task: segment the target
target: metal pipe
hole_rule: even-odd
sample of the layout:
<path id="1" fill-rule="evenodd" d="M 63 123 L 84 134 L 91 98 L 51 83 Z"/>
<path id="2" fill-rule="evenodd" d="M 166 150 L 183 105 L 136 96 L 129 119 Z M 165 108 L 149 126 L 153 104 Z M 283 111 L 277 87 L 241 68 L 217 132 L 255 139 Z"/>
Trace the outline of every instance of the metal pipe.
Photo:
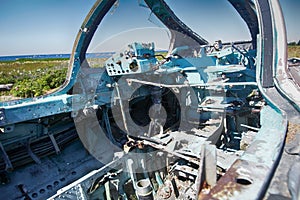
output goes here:
<path id="1" fill-rule="evenodd" d="M 116 90 L 119 100 L 121 112 L 124 125 L 125 130 L 127 134 L 127 136 L 129 135 L 129 131 L 127 125 L 127 121 L 126 116 L 124 110 L 124 108 L 120 94 L 118 83 L 116 81 L 115 86 Z"/>
<path id="2" fill-rule="evenodd" d="M 157 182 L 160 188 L 163 184 L 163 182 L 159 173 L 159 171 L 156 171 L 155 173 L 155 177 Z"/>
<path id="3" fill-rule="evenodd" d="M 241 127 L 244 127 L 255 131 L 259 131 L 261 129 L 259 128 L 258 128 L 250 126 L 244 124 L 240 124 Z"/>
<path id="4" fill-rule="evenodd" d="M 13 166 L 9 158 L 9 157 L 6 152 L 1 142 L 0 143 L 0 149 L 2 153 L 3 158 L 5 162 L 6 167 L 5 170 L 7 171 L 11 171 L 13 170 Z"/>
<path id="5" fill-rule="evenodd" d="M 138 197 L 137 190 L 137 183 L 136 178 L 134 172 L 134 163 L 132 159 L 128 159 L 127 162 L 128 172 L 129 172 L 133 187 L 135 191 L 137 197 Z"/>
<path id="6" fill-rule="evenodd" d="M 131 82 L 141 83 L 144 84 L 151 85 L 159 87 L 172 88 L 176 88 L 193 87 L 201 87 L 218 86 L 253 86 L 257 86 L 257 83 L 255 82 L 229 82 L 225 83 L 221 82 L 204 83 L 194 84 L 177 84 L 173 85 L 169 84 L 164 84 L 152 82 L 139 80 L 137 79 L 128 79 L 126 80 L 130 83 Z"/>
<path id="7" fill-rule="evenodd" d="M 108 181 L 104 184 L 106 195 L 106 200 L 111 200 L 110 190 L 109 185 L 109 181 Z"/>
<path id="8" fill-rule="evenodd" d="M 137 191 L 138 196 L 139 200 L 152 200 L 154 199 L 152 189 L 151 184 L 149 180 L 150 179 L 142 179 L 138 181 L 136 185 Z"/>

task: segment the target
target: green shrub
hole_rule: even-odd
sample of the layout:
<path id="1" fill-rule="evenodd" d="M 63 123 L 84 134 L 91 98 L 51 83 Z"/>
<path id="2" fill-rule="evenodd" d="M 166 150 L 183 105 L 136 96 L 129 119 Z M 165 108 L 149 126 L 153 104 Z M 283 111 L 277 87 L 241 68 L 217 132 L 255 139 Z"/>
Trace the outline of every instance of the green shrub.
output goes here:
<path id="1" fill-rule="evenodd" d="M 4 62 L 0 62 L 0 84 L 4 84 L 13 83 L 13 88 L 8 92 L 2 92 L 1 95 L 11 95 L 17 97 L 34 97 L 42 95 L 46 93 L 55 88 L 59 87 L 65 80 L 67 72 L 67 66 L 68 62 L 62 59 L 54 60 L 49 59 L 47 60 L 23 60 Z"/>
<path id="2" fill-rule="evenodd" d="M 25 78 L 16 82 L 15 83 L 11 91 L 11 94 L 16 97 L 36 97 L 42 95 L 46 93 L 50 90 L 54 89 L 62 85 L 65 80 L 67 70 L 68 69 L 65 68 L 61 69 L 55 69 L 45 70 L 33 73 L 31 77 L 29 78 Z"/>

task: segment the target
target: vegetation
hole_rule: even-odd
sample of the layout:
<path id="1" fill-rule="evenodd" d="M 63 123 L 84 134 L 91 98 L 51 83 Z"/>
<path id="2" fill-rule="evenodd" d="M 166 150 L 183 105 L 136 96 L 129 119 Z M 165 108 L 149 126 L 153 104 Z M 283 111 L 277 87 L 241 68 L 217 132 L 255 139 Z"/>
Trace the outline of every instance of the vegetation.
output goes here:
<path id="1" fill-rule="evenodd" d="M 300 45 L 293 44 L 289 44 L 288 47 L 288 58 L 296 57 L 300 58 Z"/>
<path id="2" fill-rule="evenodd" d="M 0 62 L 0 84 L 5 84 L 14 83 L 13 88 L 8 92 L 1 92 L 0 95 L 11 95 L 15 97 L 34 97 L 39 96 L 45 94 L 51 90 L 60 86 L 65 80 L 66 75 L 67 71 L 67 67 L 68 61 L 65 59 L 43 59 L 39 60 L 27 59 L 22 59 L 15 61 L 6 61 Z"/>
<path id="3" fill-rule="evenodd" d="M 16 58 L 18 59 L 14 60 L 1 61 L 1 65 L 3 63 L 19 63 L 34 62 L 46 62 L 51 61 L 55 62 L 66 61 L 70 59 L 68 58 L 37 58 L 39 59 L 31 58 Z"/>
<path id="4" fill-rule="evenodd" d="M 300 45 L 300 39 L 297 43 L 294 41 L 288 43 L 289 47 L 290 46 Z"/>

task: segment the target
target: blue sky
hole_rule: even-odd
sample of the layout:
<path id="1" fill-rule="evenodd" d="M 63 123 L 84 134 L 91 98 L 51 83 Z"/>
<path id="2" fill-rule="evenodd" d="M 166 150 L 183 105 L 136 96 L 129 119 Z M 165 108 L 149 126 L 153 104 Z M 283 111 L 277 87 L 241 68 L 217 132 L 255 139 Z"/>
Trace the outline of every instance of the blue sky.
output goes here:
<path id="1" fill-rule="evenodd" d="M 96 0 L 1 0 L 0 13 L 0 56 L 11 55 L 41 54 L 64 53 L 70 53 L 76 36 L 83 20 Z M 219 39 L 225 41 L 251 39 L 245 24 L 239 17 L 231 5 L 225 0 L 165 0 L 180 18 L 183 21 L 195 31 L 210 42 Z M 89 49 L 91 51 L 97 51 L 97 46 L 101 46 L 100 50 L 111 50 L 117 45 L 136 39 L 140 40 L 146 38 L 153 40 L 158 43 L 162 43 L 168 39 L 168 34 L 164 31 L 158 30 L 153 27 L 163 27 L 152 15 L 150 17 L 150 11 L 142 7 L 138 6 L 138 0 L 120 0 L 119 7 L 107 15 L 96 34 Z M 300 38 L 300 30 L 298 21 L 300 18 L 300 0 L 280 0 L 284 14 L 287 28 L 288 41 L 298 41 Z M 162 44 L 159 48 L 166 46 Z"/>

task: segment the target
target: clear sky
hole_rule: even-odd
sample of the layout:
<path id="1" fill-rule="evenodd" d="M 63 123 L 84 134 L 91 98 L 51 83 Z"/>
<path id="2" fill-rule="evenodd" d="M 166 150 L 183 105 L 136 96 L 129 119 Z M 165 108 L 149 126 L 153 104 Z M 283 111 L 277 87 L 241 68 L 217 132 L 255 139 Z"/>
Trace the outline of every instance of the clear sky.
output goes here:
<path id="1" fill-rule="evenodd" d="M 0 7 L 0 56 L 11 55 L 43 54 L 62 53 L 70 53 L 76 36 L 81 25 L 85 17 L 96 0 L 1 0 Z M 183 21 L 206 40 L 212 42 L 218 39 L 225 41 L 250 39 L 248 31 L 244 22 L 240 19 L 232 6 L 225 0 L 165 0 L 179 17 Z M 109 13 L 101 24 L 99 30 L 96 34 L 89 49 L 91 51 L 96 51 L 97 47 L 101 46 L 101 50 L 106 51 L 115 50 L 114 45 L 125 43 L 134 39 L 139 40 L 147 38 L 156 42 L 162 42 L 168 39 L 168 34 L 164 31 L 158 31 L 152 27 L 162 27 L 155 17 L 151 16 L 149 9 L 138 6 L 139 0 L 120 0 L 119 7 Z M 300 29 L 299 24 L 300 14 L 299 10 L 300 6 L 300 0 L 280 0 L 286 21 L 288 41 L 296 41 L 300 40 Z M 162 44 L 159 48 L 164 48 L 164 44 Z"/>

